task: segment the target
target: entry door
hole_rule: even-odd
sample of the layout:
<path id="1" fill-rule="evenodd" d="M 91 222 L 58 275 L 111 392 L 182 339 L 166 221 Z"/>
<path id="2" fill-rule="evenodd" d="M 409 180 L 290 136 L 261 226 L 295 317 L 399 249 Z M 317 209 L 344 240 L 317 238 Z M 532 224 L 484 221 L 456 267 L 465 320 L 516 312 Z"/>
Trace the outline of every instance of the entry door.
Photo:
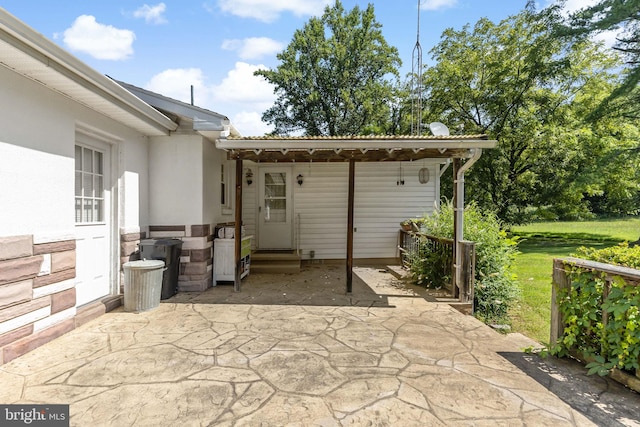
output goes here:
<path id="1" fill-rule="evenodd" d="M 258 244 L 258 249 L 292 249 L 292 210 L 291 195 L 292 169 L 288 167 L 260 168 L 260 188 L 258 212 L 259 219 Z"/>
<path id="2" fill-rule="evenodd" d="M 104 297 L 111 293 L 111 210 L 110 171 L 111 165 L 110 146 L 82 135 L 77 135 L 75 150 L 75 199 L 76 263 L 76 301 L 79 306 Z"/>

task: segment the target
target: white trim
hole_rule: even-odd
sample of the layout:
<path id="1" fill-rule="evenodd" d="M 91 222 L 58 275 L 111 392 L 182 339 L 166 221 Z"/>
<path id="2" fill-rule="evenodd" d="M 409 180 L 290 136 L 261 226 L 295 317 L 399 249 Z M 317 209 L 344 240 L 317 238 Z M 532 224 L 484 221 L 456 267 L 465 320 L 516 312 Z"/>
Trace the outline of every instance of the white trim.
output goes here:
<path id="1" fill-rule="evenodd" d="M 19 328 L 49 316 L 51 312 L 51 306 L 47 306 L 34 311 L 33 311 L 11 319 L 4 322 L 0 323 L 0 335 L 5 333 Z"/>
<path id="2" fill-rule="evenodd" d="M 64 310 L 37 321 L 34 324 L 34 333 L 41 331 L 62 322 L 62 321 L 73 318 L 76 315 L 77 311 L 76 307 L 71 307 L 71 308 Z"/>
<path id="3" fill-rule="evenodd" d="M 119 231 L 121 235 L 134 234 L 134 233 L 137 234 L 142 232 L 142 229 L 138 226 L 133 226 L 129 227 L 120 227 Z"/>
<path id="4" fill-rule="evenodd" d="M 33 289 L 32 298 L 35 299 L 70 289 L 75 287 L 75 279 L 69 279 L 64 281 L 36 288 Z"/>
<path id="5" fill-rule="evenodd" d="M 70 241 L 75 240 L 75 230 L 71 231 L 65 230 L 67 231 L 38 233 L 33 235 L 33 244 L 42 244 L 59 242 L 64 241 Z"/>
<path id="6" fill-rule="evenodd" d="M 51 254 L 47 253 L 48 254 L 43 254 L 43 260 L 41 264 L 40 270 L 37 276 L 41 276 L 50 274 L 51 272 Z"/>
<path id="7" fill-rule="evenodd" d="M 90 138 L 104 142 L 111 145 L 112 144 L 123 141 L 123 139 L 112 134 L 104 131 L 100 129 L 79 121 L 76 121 L 75 126 L 76 133 L 82 134 Z"/>

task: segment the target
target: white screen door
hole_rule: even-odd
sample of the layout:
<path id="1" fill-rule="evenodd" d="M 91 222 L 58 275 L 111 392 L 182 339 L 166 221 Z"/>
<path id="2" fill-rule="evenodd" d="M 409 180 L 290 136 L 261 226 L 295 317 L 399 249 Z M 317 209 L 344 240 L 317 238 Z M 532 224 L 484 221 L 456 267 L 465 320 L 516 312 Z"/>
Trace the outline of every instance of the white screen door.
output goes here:
<path id="1" fill-rule="evenodd" d="M 258 249 L 292 249 L 292 214 L 291 191 L 291 167 L 280 167 L 278 168 L 261 168 L 260 173 L 260 190 L 258 212 L 259 236 Z"/>
<path id="2" fill-rule="evenodd" d="M 75 195 L 76 249 L 76 304 L 79 306 L 109 295 L 111 291 L 111 262 L 110 249 L 111 245 L 110 188 L 110 147 L 106 144 L 90 139 L 83 135 L 76 135 L 77 144 L 75 148 Z"/>

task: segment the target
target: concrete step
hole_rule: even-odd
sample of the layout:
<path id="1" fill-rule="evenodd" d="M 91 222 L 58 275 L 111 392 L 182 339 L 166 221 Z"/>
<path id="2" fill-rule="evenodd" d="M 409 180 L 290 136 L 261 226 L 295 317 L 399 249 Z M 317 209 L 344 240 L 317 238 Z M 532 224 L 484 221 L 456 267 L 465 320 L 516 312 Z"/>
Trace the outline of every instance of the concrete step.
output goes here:
<path id="1" fill-rule="evenodd" d="M 288 274 L 300 273 L 301 258 L 293 251 L 254 251 L 251 256 L 251 273 L 277 274 L 281 273 Z"/>

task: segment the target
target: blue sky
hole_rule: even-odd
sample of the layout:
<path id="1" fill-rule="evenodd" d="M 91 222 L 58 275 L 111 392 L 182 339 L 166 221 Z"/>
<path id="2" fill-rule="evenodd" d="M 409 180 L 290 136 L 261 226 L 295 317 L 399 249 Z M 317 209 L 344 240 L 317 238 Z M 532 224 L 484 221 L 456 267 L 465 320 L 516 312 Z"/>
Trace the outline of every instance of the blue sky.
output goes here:
<path id="1" fill-rule="evenodd" d="M 2 7 L 103 74 L 186 102 L 190 101 L 190 85 L 194 86 L 195 104 L 228 116 L 242 135 L 260 135 L 271 129 L 259 120 L 262 112 L 272 105 L 275 98 L 272 87 L 263 80 L 252 75 L 255 69 L 277 67 L 276 54 L 284 49 L 290 41 L 295 30 L 301 28 L 311 16 L 320 16 L 326 4 L 333 4 L 333 0 L 165 0 L 160 1 L 116 0 L 103 1 L 95 0 L 2 0 Z M 468 23 L 472 25 L 483 16 L 497 22 L 523 9 L 527 0 L 420 0 L 420 39 L 425 63 L 429 63 L 429 50 L 438 42 L 443 31 L 448 27 L 459 28 Z M 403 61 L 402 76 L 410 71 L 412 51 L 416 41 L 418 0 L 341 0 L 346 10 L 356 7 L 365 8 L 371 2 L 387 42 L 398 48 Z M 593 4 L 596 0 L 569 0 L 566 7 L 572 10 Z M 539 0 L 542 7 L 555 0 Z"/>

